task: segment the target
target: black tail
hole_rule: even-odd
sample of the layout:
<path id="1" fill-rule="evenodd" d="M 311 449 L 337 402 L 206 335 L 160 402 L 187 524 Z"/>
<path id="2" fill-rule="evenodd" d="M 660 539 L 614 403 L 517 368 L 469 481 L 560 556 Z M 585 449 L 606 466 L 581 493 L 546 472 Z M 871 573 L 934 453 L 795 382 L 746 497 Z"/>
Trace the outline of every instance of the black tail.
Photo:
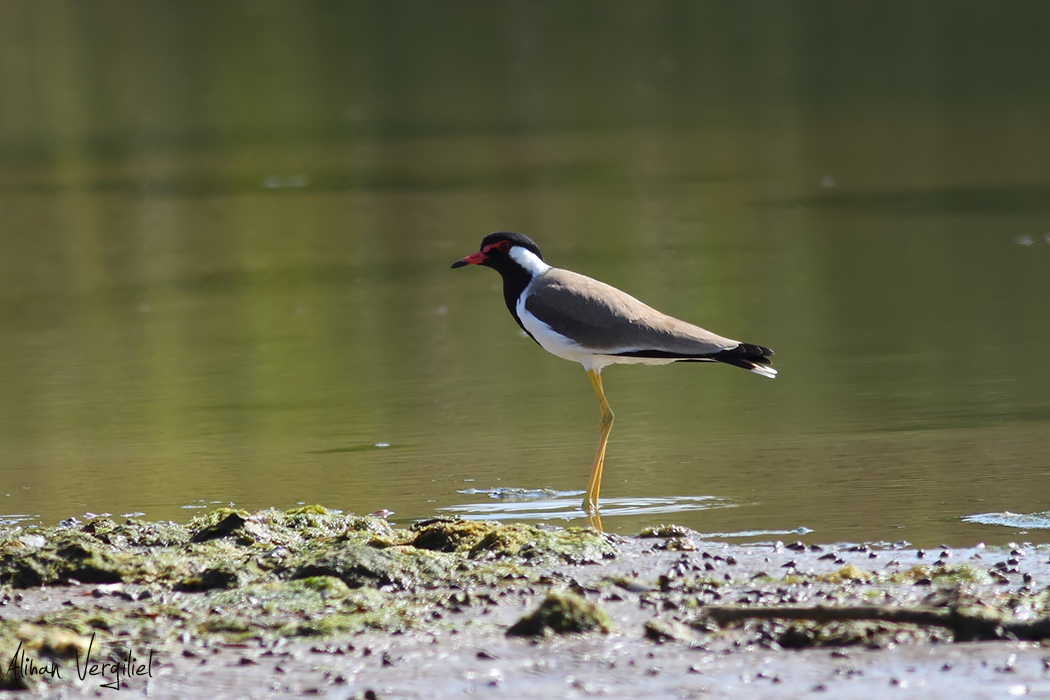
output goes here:
<path id="1" fill-rule="evenodd" d="M 722 351 L 710 356 L 714 360 L 752 371 L 767 376 L 773 376 L 776 372 L 770 369 L 764 370 L 763 366 L 771 365 L 770 357 L 774 355 L 773 350 L 763 346 L 746 343 L 742 343 L 734 348 Z"/>
<path id="2" fill-rule="evenodd" d="M 716 361 L 746 369 L 766 377 L 773 378 L 777 375 L 777 370 L 770 368 L 771 362 L 768 358 L 774 355 L 774 351 L 764 346 L 742 343 L 733 348 L 706 355 L 690 355 L 661 350 L 643 350 L 615 353 L 616 356 L 650 358 L 671 359 L 682 362 L 707 362 Z"/>

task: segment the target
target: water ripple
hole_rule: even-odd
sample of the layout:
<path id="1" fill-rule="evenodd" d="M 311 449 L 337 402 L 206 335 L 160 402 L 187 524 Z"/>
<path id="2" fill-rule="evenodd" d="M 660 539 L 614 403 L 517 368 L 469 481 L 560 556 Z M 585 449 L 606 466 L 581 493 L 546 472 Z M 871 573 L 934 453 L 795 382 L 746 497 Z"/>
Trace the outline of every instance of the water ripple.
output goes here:
<path id="1" fill-rule="evenodd" d="M 502 488 L 498 489 L 467 489 L 459 492 L 469 495 L 487 495 L 494 501 L 471 503 L 444 507 L 437 510 L 453 513 L 468 519 L 490 519 L 494 520 L 511 519 L 525 520 L 534 519 L 551 519 L 570 520 L 585 517 L 579 500 L 584 491 L 556 491 L 548 489 L 525 489 Z M 622 516 L 653 515 L 733 507 L 737 504 L 713 496 L 679 496 L 654 498 L 619 498 L 601 499 L 601 514 L 603 518 Z"/>
<path id="2" fill-rule="evenodd" d="M 1002 512 L 978 514 L 963 517 L 962 521 L 968 523 L 1002 526 L 1023 529 L 1050 529 L 1050 510 L 1031 514 L 1019 514 L 1006 511 Z"/>

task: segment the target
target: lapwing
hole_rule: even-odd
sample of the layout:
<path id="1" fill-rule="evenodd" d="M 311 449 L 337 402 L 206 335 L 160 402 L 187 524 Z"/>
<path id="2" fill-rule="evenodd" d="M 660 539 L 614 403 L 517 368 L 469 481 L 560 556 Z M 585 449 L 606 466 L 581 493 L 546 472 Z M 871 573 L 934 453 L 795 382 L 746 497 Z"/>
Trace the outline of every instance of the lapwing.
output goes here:
<path id="1" fill-rule="evenodd" d="M 484 237 L 479 251 L 452 264 L 453 269 L 471 265 L 483 265 L 494 269 L 502 275 L 505 304 L 519 326 L 544 349 L 559 357 L 580 363 L 587 372 L 598 398 L 601 411 L 600 438 L 583 504 L 585 513 L 596 516 L 606 445 L 615 418 L 602 387 L 601 370 L 610 364 L 636 364 L 661 365 L 676 362 L 718 362 L 745 369 L 767 378 L 775 378 L 778 372 L 769 365 L 772 349 L 727 338 L 658 311 L 617 288 L 578 273 L 550 266 L 543 259 L 540 249 L 530 238 L 518 232 L 494 232 Z"/>

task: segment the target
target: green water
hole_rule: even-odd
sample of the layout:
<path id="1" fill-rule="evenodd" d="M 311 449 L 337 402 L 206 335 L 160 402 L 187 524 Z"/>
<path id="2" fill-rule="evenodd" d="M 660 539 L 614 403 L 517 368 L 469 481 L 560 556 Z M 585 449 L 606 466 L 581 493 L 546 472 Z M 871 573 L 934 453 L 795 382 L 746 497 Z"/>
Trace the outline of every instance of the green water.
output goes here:
<path id="1" fill-rule="evenodd" d="M 1050 539 L 1050 532 L 966 524 L 961 517 L 986 512 L 1036 513 L 1050 509 L 1050 97 L 1044 35 L 1050 9 L 1037 4 L 776 2 L 286 3 L 261 0 L 229 3 L 11 2 L 0 4 L 0 520 L 55 521 L 87 511 L 184 520 L 211 503 L 253 508 L 315 502 L 361 513 L 387 508 L 398 523 L 445 512 L 514 517 L 529 508 L 484 493 L 494 488 L 537 491 L 537 509 L 556 525 L 573 521 L 598 437 L 598 405 L 582 368 L 549 355 L 518 332 L 489 269 L 449 270 L 492 229 L 522 230 L 538 242 L 548 262 L 605 280 L 678 317 L 777 350 L 775 382 L 723 366 L 611 367 L 602 376 L 617 418 L 605 468 L 606 529 L 629 531 L 671 520 L 714 534 L 811 528 L 817 540 L 909 540 L 918 544 Z"/>

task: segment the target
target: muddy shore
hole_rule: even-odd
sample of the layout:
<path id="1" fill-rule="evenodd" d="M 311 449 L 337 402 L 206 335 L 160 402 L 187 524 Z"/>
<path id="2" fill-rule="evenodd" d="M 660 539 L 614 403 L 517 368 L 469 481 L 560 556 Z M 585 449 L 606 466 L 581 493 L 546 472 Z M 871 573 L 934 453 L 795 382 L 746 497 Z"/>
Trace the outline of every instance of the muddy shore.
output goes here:
<path id="1" fill-rule="evenodd" d="M 98 696 L 114 690 L 160 698 L 236 698 L 309 694 L 327 697 L 431 698 L 469 695 L 497 698 L 605 697 L 949 697 L 1050 697 L 1049 563 L 1046 546 L 915 550 L 905 543 L 819 544 L 814 541 L 733 545 L 704 541 L 682 528 L 668 525 L 625 538 L 589 530 L 437 519 L 398 529 L 380 518 L 349 516 L 314 506 L 283 512 L 218 510 L 184 524 L 101 518 L 55 528 L 0 529 L 0 689 L 0 695 Z"/>

